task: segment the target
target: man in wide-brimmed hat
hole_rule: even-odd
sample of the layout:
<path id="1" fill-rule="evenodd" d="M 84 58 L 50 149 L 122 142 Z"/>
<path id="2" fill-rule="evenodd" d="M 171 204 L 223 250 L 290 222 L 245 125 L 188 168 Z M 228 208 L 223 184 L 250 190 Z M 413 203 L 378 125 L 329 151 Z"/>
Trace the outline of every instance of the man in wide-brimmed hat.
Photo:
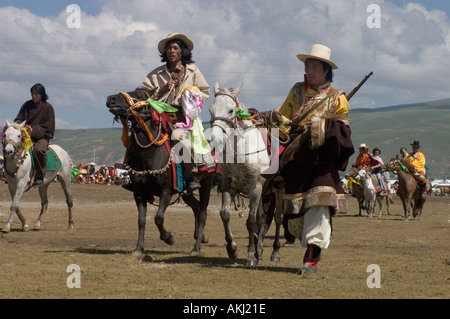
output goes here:
<path id="1" fill-rule="evenodd" d="M 421 148 L 420 142 L 415 140 L 411 145 L 412 147 L 412 151 L 406 158 L 406 162 L 414 166 L 415 170 L 414 174 L 417 180 L 419 181 L 423 191 L 423 197 L 427 196 L 426 195 L 427 180 L 426 163 L 426 159 L 423 153 L 419 151 L 420 146 Z"/>
<path id="2" fill-rule="evenodd" d="M 355 162 L 354 166 L 358 168 L 359 169 L 370 166 L 370 159 L 369 150 L 368 146 L 364 143 L 361 143 L 359 147 L 359 154 L 356 159 Z"/>
<path id="3" fill-rule="evenodd" d="M 348 108 L 348 103 L 344 92 L 337 89 L 330 85 L 333 80 L 333 70 L 337 70 L 338 66 L 331 59 L 331 51 L 327 46 L 320 44 L 314 44 L 308 54 L 298 54 L 297 58 L 304 63 L 305 69 L 304 81 L 296 83 L 291 89 L 286 99 L 278 111 L 286 124 L 281 127 L 285 135 L 289 135 L 291 142 L 287 147 L 280 161 L 282 166 L 281 173 L 285 180 L 285 194 L 284 199 L 288 201 L 284 215 L 288 220 L 289 232 L 300 239 L 302 246 L 306 248 L 302 266 L 299 273 L 304 274 L 315 273 L 322 249 L 328 248 L 331 235 L 331 217 L 337 213 L 345 213 L 347 207 L 343 189 L 339 177 L 338 170 L 345 171 L 349 158 L 354 152 L 349 125 Z"/>
<path id="4" fill-rule="evenodd" d="M 182 100 L 182 96 L 185 89 L 196 87 L 199 89 L 197 93 L 203 104 L 209 97 L 209 85 L 200 71 L 192 59 L 192 52 L 194 48 L 193 42 L 185 35 L 177 32 L 173 32 L 168 35 L 158 43 L 158 49 L 161 59 L 165 64 L 151 71 L 144 80 L 142 84 L 143 87 L 154 91 L 154 99 L 169 104 L 179 110 L 173 115 L 174 119 L 173 124 L 178 127 L 173 130 L 171 139 L 175 142 L 180 141 L 188 150 L 192 149 L 189 130 L 185 128 L 185 124 L 176 125 L 176 123 L 186 123 L 186 116 L 183 111 Z M 193 171 L 196 165 L 192 162 L 182 161 L 183 173 L 186 189 L 193 190 L 200 188 L 200 184 L 194 177 Z M 206 164 L 214 163 L 210 158 Z"/>

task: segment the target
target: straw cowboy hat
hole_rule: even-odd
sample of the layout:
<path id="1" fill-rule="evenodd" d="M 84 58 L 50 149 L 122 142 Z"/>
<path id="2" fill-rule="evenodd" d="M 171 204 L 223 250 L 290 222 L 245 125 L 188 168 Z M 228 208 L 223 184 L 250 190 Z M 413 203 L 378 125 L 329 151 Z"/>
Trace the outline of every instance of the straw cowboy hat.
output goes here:
<path id="1" fill-rule="evenodd" d="M 316 59 L 319 60 L 323 61 L 327 63 L 331 66 L 333 70 L 338 69 L 338 67 L 334 62 L 330 60 L 331 50 L 326 46 L 319 44 L 314 44 L 311 48 L 310 53 L 308 54 L 299 54 L 298 53 L 297 58 L 304 63 L 305 63 L 308 58 Z"/>
<path id="2" fill-rule="evenodd" d="M 366 144 L 365 143 L 361 143 L 363 144 L 360 144 L 359 149 L 363 148 L 365 148 L 363 149 L 368 148 Z"/>
<path id="3" fill-rule="evenodd" d="M 409 144 L 413 147 L 417 147 L 417 148 L 421 147 L 420 144 L 420 142 L 419 141 L 415 141 L 411 144 Z"/>
<path id="4" fill-rule="evenodd" d="M 158 49 L 161 54 L 164 54 L 166 47 L 167 43 L 172 40 L 179 39 L 177 40 L 182 40 L 186 45 L 190 51 L 192 51 L 194 47 L 194 45 L 192 41 L 186 36 L 182 34 L 175 32 L 173 32 L 166 36 L 166 38 L 160 41 L 158 45 Z"/>

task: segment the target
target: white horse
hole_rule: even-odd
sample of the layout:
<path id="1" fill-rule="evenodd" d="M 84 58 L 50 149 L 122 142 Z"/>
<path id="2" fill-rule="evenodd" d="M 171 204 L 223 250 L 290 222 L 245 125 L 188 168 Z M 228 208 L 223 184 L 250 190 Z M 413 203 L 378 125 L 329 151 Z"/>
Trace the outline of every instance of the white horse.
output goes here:
<path id="1" fill-rule="evenodd" d="M 382 207 L 383 197 L 386 200 L 387 214 L 390 215 L 390 197 L 389 192 L 384 195 L 377 191 L 374 185 L 372 178 L 372 174 L 365 168 L 359 170 L 358 174 L 357 179 L 360 180 L 363 187 L 364 196 L 365 200 L 365 205 L 369 218 L 373 218 L 373 215 L 375 211 L 375 203 L 377 200 L 379 207 L 379 211 L 378 218 L 380 218 L 382 214 Z"/>
<path id="2" fill-rule="evenodd" d="M 22 230 L 27 231 L 29 227 L 26 222 L 25 218 L 19 208 L 19 202 L 22 195 L 32 187 L 33 171 L 31 155 L 26 151 L 21 141 L 22 135 L 22 131 L 26 122 L 10 124 L 6 119 L 6 129 L 2 141 L 5 166 L 4 164 L 5 174 L 12 200 L 10 211 L 10 215 L 8 221 L 1 231 L 7 234 L 11 229 L 11 224 L 14 216 L 16 213 L 22 224 Z M 72 169 L 72 162 L 67 152 L 57 145 L 51 145 L 51 149 L 56 153 L 61 163 L 61 169 L 56 171 L 47 171 L 44 177 L 44 183 L 39 186 L 39 193 L 41 200 L 41 210 L 38 218 L 34 226 L 34 230 L 39 230 L 42 225 L 42 219 L 47 209 L 47 189 L 50 184 L 56 177 L 63 189 L 66 199 L 69 215 L 69 222 L 68 229 L 73 229 L 72 208 L 73 204 L 72 199 L 71 187 Z"/>
<path id="3" fill-rule="evenodd" d="M 238 98 L 242 85 L 237 90 L 220 88 L 216 81 L 214 89 L 215 99 L 209 110 L 211 114 L 211 141 L 215 148 L 221 155 L 222 193 L 222 203 L 220 214 L 225 230 L 225 239 L 227 243 L 227 251 L 230 258 L 237 258 L 237 247 L 229 226 L 230 216 L 230 206 L 234 197 L 240 193 L 247 196 L 249 212 L 246 224 L 249 234 L 248 255 L 247 266 L 255 266 L 261 262 L 263 245 L 262 246 L 264 224 L 262 204 L 261 199 L 263 187 L 265 180 L 260 174 L 270 166 L 270 159 L 267 153 L 267 147 L 260 131 L 251 120 L 246 120 L 239 117 L 240 112 L 247 113 L 247 109 L 239 103 Z"/>

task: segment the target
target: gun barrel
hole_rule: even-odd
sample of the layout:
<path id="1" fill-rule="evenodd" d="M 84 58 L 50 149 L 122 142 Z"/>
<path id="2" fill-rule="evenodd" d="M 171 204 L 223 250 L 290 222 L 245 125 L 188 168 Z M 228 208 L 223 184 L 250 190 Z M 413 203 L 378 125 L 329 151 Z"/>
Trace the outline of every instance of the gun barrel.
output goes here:
<path id="1" fill-rule="evenodd" d="M 352 97 L 360 88 L 367 80 L 369 77 L 373 75 L 373 74 L 372 70 L 368 75 L 366 75 L 364 79 L 359 83 L 357 87 L 356 87 L 351 91 L 349 95 L 347 95 L 347 100 L 350 100 Z"/>

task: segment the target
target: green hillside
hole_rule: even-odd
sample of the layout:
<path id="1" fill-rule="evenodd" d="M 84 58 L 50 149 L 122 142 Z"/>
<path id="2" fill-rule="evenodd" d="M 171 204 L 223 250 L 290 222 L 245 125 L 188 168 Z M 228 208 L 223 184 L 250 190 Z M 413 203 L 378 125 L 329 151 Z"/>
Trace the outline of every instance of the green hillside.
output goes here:
<path id="1" fill-rule="evenodd" d="M 412 149 L 410 145 L 414 140 L 419 140 L 422 146 L 421 150 L 426 155 L 430 178 L 450 178 L 450 150 L 448 141 L 450 134 L 450 99 L 430 102 L 386 107 L 374 109 L 350 109 L 350 119 L 353 141 L 356 149 L 362 143 L 366 143 L 371 150 L 375 147 L 380 148 L 382 152 L 381 156 L 386 161 L 398 154 L 400 147 L 405 146 L 408 150 Z M 68 151 L 72 158 L 75 165 L 94 161 L 98 164 L 112 165 L 117 162 L 122 162 L 125 150 L 120 140 L 122 129 L 118 124 L 117 128 L 105 129 L 58 130 L 52 143 L 60 145 Z M 357 155 L 357 151 L 350 159 L 350 163 L 354 162 Z M 205 123 L 205 127 L 210 126 Z"/>
<path id="2" fill-rule="evenodd" d="M 374 147 L 380 148 L 382 152 L 381 157 L 386 161 L 398 154 L 402 145 L 411 151 L 411 144 L 415 140 L 421 141 L 421 151 L 426 155 L 430 178 L 441 178 L 450 176 L 450 150 L 449 146 L 450 126 L 450 99 L 431 102 L 387 107 L 373 109 L 358 109 L 350 110 L 350 123 L 352 131 L 352 139 L 356 149 L 362 143 L 367 143 L 371 152 Z M 349 160 L 354 163 L 357 153 Z"/>

